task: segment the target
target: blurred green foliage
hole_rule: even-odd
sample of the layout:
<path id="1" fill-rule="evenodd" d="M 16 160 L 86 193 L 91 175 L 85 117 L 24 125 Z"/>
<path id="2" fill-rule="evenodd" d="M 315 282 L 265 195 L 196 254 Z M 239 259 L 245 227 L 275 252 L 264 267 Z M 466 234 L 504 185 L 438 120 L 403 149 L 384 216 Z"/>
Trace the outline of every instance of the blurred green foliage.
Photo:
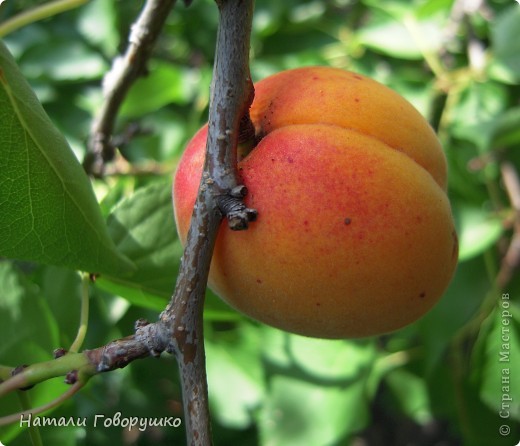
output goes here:
<path id="1" fill-rule="evenodd" d="M 205 318 L 208 375 L 215 445 L 310 445 L 314 446 L 443 445 L 515 445 L 520 439 L 520 280 L 517 274 L 507 275 L 505 256 L 519 223 L 519 212 L 506 188 L 506 180 L 517 177 L 520 166 L 520 6 L 513 0 L 470 2 L 447 0 L 311 0 L 257 0 L 252 34 L 251 71 L 255 80 L 287 68 L 321 64 L 362 72 L 395 89 L 413 103 L 433 124 L 444 146 L 450 169 L 449 191 L 460 239 L 460 260 L 456 276 L 441 302 L 422 320 L 396 333 L 375 339 L 348 341 L 323 341 L 292 335 L 255 323 L 239 315 L 208 291 Z M 132 260 L 137 270 L 125 275 L 110 272 L 91 287 L 91 316 L 85 348 L 92 348 L 132 332 L 134 321 L 142 316 L 154 321 L 173 289 L 182 250 L 174 229 L 170 197 L 171 174 L 187 140 L 206 119 L 218 16 L 213 0 L 195 0 L 191 7 L 175 6 L 149 65 L 150 74 L 136 83 L 124 103 L 117 131 L 123 135 L 136 126 L 140 133 L 120 146 L 120 154 L 105 179 L 91 182 L 106 228 L 119 253 Z M 90 122 L 101 102 L 101 80 L 114 59 L 125 48 L 128 31 L 144 2 L 93 0 L 78 9 L 27 26 L 3 38 L 23 74 L 79 161 L 83 159 Z M 0 364 L 12 366 L 49 359 L 54 348 L 71 345 L 79 317 L 79 275 L 58 262 L 60 243 L 46 245 L 47 261 L 31 254 L 0 261 Z M 52 417 L 86 417 L 88 427 L 41 428 L 44 444 L 84 445 L 131 444 L 184 444 L 184 429 L 150 428 L 145 431 L 93 427 L 95 414 L 149 417 L 183 416 L 175 362 L 167 356 L 159 361 L 137 361 L 126 369 L 94 379 L 84 391 L 52 413 Z M 10 178 L 3 166 L 10 166 L 8 154 L 20 148 L 6 136 L 12 131 L 4 96 L 0 118 L 0 206 L 13 212 L 30 192 L 7 190 Z M 65 385 L 51 380 L 27 392 L 35 406 L 64 392 Z M 4 1 L 0 7 L 0 29 L 3 21 L 43 1 Z M 16 425 L 0 430 L 0 439 L 9 446 L 28 444 L 28 433 Z M 1 400 L 0 416 L 20 410 L 16 397 Z M 0 256 L 13 258 L 16 250 L 4 233 Z M 60 214 L 61 234 L 78 222 Z M 48 210 L 63 202 L 58 192 L 48 197 Z M 79 269 L 76 259 L 64 263 Z M 65 179 L 60 181 L 66 193 L 70 192 Z"/>

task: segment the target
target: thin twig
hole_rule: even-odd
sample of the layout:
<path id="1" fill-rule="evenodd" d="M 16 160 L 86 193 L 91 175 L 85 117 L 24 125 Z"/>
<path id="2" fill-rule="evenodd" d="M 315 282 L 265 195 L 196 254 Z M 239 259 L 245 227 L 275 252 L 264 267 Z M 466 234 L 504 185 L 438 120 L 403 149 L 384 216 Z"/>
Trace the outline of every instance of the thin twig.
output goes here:
<path id="1" fill-rule="evenodd" d="M 518 173 L 513 165 L 507 161 L 501 164 L 501 172 L 504 185 L 509 197 L 514 213 L 514 217 L 513 234 L 507 251 L 503 258 L 500 270 L 497 276 L 497 283 L 501 289 L 511 280 L 515 270 L 519 268 L 520 264 L 520 179 Z"/>
<path id="2" fill-rule="evenodd" d="M 78 7 L 89 1 L 90 0 L 56 0 L 24 11 L 20 13 L 0 24 L 0 38 L 1 38 L 21 28 L 30 24 Z"/>
<path id="3" fill-rule="evenodd" d="M 94 120 L 91 128 L 88 145 L 88 151 L 83 162 L 83 166 L 87 173 L 96 176 L 103 176 L 105 163 L 113 159 L 116 150 L 112 140 L 117 114 L 129 89 L 138 78 L 146 73 L 146 66 L 156 41 L 176 0 L 147 0 L 145 5 L 139 17 L 132 27 L 129 37 L 129 43 L 126 51 L 123 56 L 115 58 L 111 69 L 104 78 L 103 86 L 104 94 L 104 101 L 100 111 Z"/>
<path id="4" fill-rule="evenodd" d="M 0 382 L 0 398 L 8 394 L 9 393 L 27 386 L 25 379 L 25 375 L 19 374 L 20 375 L 15 375 L 6 380 Z"/>
<path id="5" fill-rule="evenodd" d="M 79 353 L 70 352 L 60 349 L 60 354 L 51 360 L 15 368 L 2 367 L 5 371 L 9 371 L 9 377 L 0 382 L 0 398 L 14 391 L 30 387 L 47 380 L 61 376 L 67 376 L 67 380 L 71 383 L 75 382 L 77 376 L 87 377 L 124 367 L 134 360 L 151 356 L 157 356 L 166 349 L 167 337 L 161 331 L 161 323 L 148 324 L 140 320 L 136 325 L 136 334 L 112 341 L 106 345 Z M 152 343 L 147 341 L 151 339 Z"/>
<path id="6" fill-rule="evenodd" d="M 92 375 L 96 373 L 96 365 L 92 364 L 86 352 L 80 353 L 73 353 L 71 352 L 56 359 L 42 362 L 26 366 L 22 366 L 12 369 L 11 374 L 12 376 L 0 383 L 0 398 L 15 390 L 23 389 L 56 377 L 68 375 L 70 372 L 75 371 L 79 372 L 83 375 Z"/>
<path id="7" fill-rule="evenodd" d="M 50 402 L 36 408 L 25 410 L 19 413 L 13 414 L 0 418 L 0 426 L 2 426 L 26 419 L 26 417 L 41 413 L 51 409 L 61 404 L 65 401 L 70 398 L 76 393 L 83 387 L 85 383 L 80 381 L 77 381 L 65 392 L 55 399 Z"/>

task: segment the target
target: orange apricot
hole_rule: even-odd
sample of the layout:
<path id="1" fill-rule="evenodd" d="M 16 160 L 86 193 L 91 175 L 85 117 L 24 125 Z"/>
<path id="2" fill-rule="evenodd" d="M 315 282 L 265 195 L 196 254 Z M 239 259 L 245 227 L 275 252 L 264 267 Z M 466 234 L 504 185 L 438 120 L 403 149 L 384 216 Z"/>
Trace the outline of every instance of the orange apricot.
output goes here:
<path id="1" fill-rule="evenodd" d="M 245 231 L 233 232 L 223 223 L 217 238 L 209 279 L 209 287 L 233 307 L 256 320 L 290 332 L 321 338 L 348 338 L 372 336 L 394 331 L 415 321 L 435 305 L 449 284 L 457 263 L 458 243 L 446 189 L 446 161 L 437 137 L 429 125 L 410 103 L 388 88 L 361 75 L 333 68 L 310 67 L 283 72 L 259 82 L 251 109 L 251 116 L 259 142 L 238 164 L 239 179 L 249 189 L 245 205 L 258 211 L 258 219 Z M 202 172 L 207 128 L 203 127 L 189 143 L 176 172 L 173 188 L 175 216 L 181 240 L 185 241 Z"/>

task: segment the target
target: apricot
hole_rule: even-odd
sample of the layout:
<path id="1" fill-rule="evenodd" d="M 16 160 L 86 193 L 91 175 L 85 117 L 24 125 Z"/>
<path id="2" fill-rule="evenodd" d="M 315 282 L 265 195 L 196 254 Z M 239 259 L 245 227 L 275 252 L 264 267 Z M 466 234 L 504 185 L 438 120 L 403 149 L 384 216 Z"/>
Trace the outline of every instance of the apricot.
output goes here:
<path id="1" fill-rule="evenodd" d="M 250 111 L 258 143 L 238 164 L 239 177 L 249 192 L 245 200 L 247 206 L 258 210 L 258 219 L 245 231 L 231 231 L 225 223 L 219 229 L 208 284 L 214 292 L 236 309 L 256 320 L 290 332 L 320 338 L 350 338 L 371 336 L 391 332 L 414 322 L 431 309 L 444 293 L 455 270 L 458 254 L 457 236 L 446 191 L 447 177 L 446 159 L 435 133 L 415 108 L 398 94 L 374 80 L 351 72 L 325 67 L 308 67 L 283 72 L 256 83 L 255 98 Z M 177 168 L 173 186 L 175 217 L 180 238 L 185 242 L 202 171 L 207 127 L 203 127 L 189 143 Z"/>

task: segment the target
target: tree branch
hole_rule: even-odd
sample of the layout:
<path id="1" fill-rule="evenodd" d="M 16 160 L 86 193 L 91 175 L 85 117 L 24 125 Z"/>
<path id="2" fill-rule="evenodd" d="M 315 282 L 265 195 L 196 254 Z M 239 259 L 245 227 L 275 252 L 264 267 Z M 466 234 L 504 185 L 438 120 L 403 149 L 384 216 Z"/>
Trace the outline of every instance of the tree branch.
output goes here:
<path id="1" fill-rule="evenodd" d="M 177 0 L 147 0 L 139 17 L 132 27 L 129 37 L 129 44 L 124 55 L 114 59 L 111 70 L 106 74 L 103 82 L 104 100 L 102 107 L 92 124 L 88 144 L 88 149 L 83 162 L 84 169 L 89 175 L 98 176 L 103 176 L 105 163 L 113 159 L 116 151 L 112 139 L 116 118 L 120 107 L 131 86 L 138 78 L 146 73 L 146 64 L 149 59 L 155 43 L 171 10 Z"/>
<path id="2" fill-rule="evenodd" d="M 167 350 L 175 354 L 179 365 L 183 391 L 188 445 L 209 445 L 211 441 L 203 335 L 202 317 L 205 292 L 212 254 L 218 230 L 223 216 L 227 212 L 221 210 L 222 197 L 229 197 L 236 203 L 241 203 L 245 189 L 238 184 L 237 161 L 237 147 L 242 118 L 248 115 L 254 92 L 249 70 L 249 48 L 254 0 L 219 0 L 218 4 L 220 15 L 211 93 L 205 164 L 175 291 L 170 303 L 159 318 L 168 331 L 170 339 Z M 247 227 L 247 223 L 256 217 L 256 212 L 247 209 L 242 202 L 242 215 L 239 209 L 234 207 L 233 221 L 238 229 Z"/>

